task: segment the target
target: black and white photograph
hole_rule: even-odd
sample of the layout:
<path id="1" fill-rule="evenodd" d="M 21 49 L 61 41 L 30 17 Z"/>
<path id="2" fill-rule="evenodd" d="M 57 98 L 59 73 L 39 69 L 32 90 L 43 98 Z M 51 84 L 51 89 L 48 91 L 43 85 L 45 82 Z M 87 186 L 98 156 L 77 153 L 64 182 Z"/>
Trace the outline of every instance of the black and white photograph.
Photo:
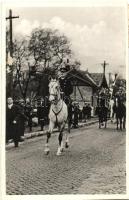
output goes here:
<path id="1" fill-rule="evenodd" d="M 29 6 L 7 5 L 5 7 L 5 90 L 5 129 L 4 137 L 5 149 L 5 196 L 22 195 L 64 195 L 94 195 L 104 195 L 116 197 L 114 195 L 126 197 L 127 193 L 127 161 L 126 156 L 127 152 L 127 139 L 126 135 L 127 129 L 126 121 L 127 105 L 127 45 L 128 41 L 127 32 L 127 12 L 128 8 L 127 3 L 111 5 L 96 4 L 75 6 L 70 4 L 56 6 L 38 6 L 38 4 L 34 6 L 30 3 Z"/>

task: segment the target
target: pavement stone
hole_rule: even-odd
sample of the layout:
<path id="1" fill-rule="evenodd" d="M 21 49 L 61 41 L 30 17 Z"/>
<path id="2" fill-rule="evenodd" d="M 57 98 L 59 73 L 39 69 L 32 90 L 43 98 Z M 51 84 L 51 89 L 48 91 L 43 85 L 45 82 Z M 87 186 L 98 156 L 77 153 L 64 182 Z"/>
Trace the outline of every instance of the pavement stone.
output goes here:
<path id="1" fill-rule="evenodd" d="M 98 129 L 98 127 L 95 123 L 93 126 L 84 127 L 71 131 L 70 138 L 70 148 L 64 151 L 60 157 L 56 156 L 56 152 L 58 144 L 57 138 L 58 134 L 54 134 L 51 138 L 50 144 L 51 150 L 48 156 L 44 155 L 44 147 L 46 139 L 44 136 L 40 137 L 32 138 L 32 140 L 27 140 L 21 145 L 17 149 L 13 148 L 6 151 L 6 175 L 7 195 L 15 195 L 13 194 L 21 195 L 44 195 L 48 194 L 52 195 L 57 194 L 124 194 L 126 193 L 125 152 L 125 132 L 117 131 L 114 129 L 113 125 L 110 124 L 107 129 Z"/>

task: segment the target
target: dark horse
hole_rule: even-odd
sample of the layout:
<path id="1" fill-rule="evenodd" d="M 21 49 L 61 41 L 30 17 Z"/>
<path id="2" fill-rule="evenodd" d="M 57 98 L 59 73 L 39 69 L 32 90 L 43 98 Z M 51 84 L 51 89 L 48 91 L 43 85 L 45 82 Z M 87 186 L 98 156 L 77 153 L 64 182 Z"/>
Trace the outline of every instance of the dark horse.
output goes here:
<path id="1" fill-rule="evenodd" d="M 122 130 L 122 128 L 125 129 L 126 113 L 126 107 L 124 103 L 120 98 L 116 98 L 116 109 L 115 110 L 116 114 L 117 128 L 118 131 L 118 126 L 120 123 L 120 130 Z"/>
<path id="2" fill-rule="evenodd" d="M 107 121 L 108 109 L 107 107 L 103 105 L 104 106 L 98 106 L 97 111 L 98 116 L 99 120 L 99 127 L 100 129 L 103 125 L 106 129 L 107 125 Z"/>
<path id="3" fill-rule="evenodd" d="M 107 122 L 108 108 L 106 106 L 101 106 L 99 112 L 99 127 L 100 129 L 102 125 L 103 126 L 106 128 L 107 126 Z M 105 126 L 104 124 L 105 122 Z"/>

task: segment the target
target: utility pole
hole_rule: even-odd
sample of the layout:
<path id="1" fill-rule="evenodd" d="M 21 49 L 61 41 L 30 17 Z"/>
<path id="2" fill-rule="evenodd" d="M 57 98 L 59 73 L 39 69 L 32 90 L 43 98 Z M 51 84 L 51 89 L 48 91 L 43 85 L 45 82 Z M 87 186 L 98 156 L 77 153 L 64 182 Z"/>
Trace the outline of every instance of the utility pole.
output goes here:
<path id="1" fill-rule="evenodd" d="M 6 17 L 6 20 L 9 20 L 9 28 L 10 42 L 10 56 L 13 57 L 13 31 L 12 20 L 16 18 L 19 18 L 19 16 L 12 16 L 12 11 L 10 8 L 9 13 L 9 17 Z"/>
<path id="2" fill-rule="evenodd" d="M 105 71 L 106 65 L 110 65 L 109 64 L 108 62 L 107 64 L 105 60 L 104 63 L 100 64 L 102 65 L 104 70 L 103 73 L 105 76 Z"/>
<path id="3" fill-rule="evenodd" d="M 109 74 L 109 89 L 111 85 L 111 71 Z"/>
<path id="4" fill-rule="evenodd" d="M 19 18 L 19 16 L 14 16 L 12 15 L 12 11 L 10 8 L 9 12 L 9 16 L 5 18 L 7 19 L 5 20 L 9 20 L 9 40 L 10 38 L 9 43 L 9 48 L 10 56 L 11 58 L 9 59 L 13 59 L 13 31 L 12 20 L 16 18 Z M 9 75 L 10 83 L 10 87 L 9 94 L 10 92 L 9 96 L 13 96 L 13 67 L 11 62 L 10 66 L 10 70 L 11 68 L 10 73 L 10 77 Z"/>

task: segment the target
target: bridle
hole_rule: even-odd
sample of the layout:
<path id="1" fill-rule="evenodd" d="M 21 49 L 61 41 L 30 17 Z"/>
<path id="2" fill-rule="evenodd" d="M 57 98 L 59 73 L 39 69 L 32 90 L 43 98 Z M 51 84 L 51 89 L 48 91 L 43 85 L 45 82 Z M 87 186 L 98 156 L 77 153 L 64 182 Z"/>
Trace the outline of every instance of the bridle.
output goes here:
<path id="1" fill-rule="evenodd" d="M 62 101 L 61 105 L 62 103 L 60 110 L 57 112 L 53 111 L 55 110 L 53 108 L 52 110 L 56 117 L 56 124 L 58 124 L 58 118 L 57 117 L 62 110 L 63 108 L 63 99 Z M 56 106 L 61 99 L 61 96 L 58 100 L 58 93 L 56 94 L 51 93 L 49 94 L 55 97 L 54 103 L 55 101 L 54 105 L 55 104 Z M 56 82 L 51 86 L 51 90 L 52 89 L 57 82 Z"/>
<path id="2" fill-rule="evenodd" d="M 63 108 L 63 99 L 62 101 L 62 105 L 60 109 L 57 113 L 52 109 L 52 110 L 56 117 L 56 124 L 58 124 L 58 118 L 57 117 L 62 110 Z"/>
<path id="3" fill-rule="evenodd" d="M 61 99 L 61 96 L 58 100 L 58 91 L 55 93 L 57 94 L 51 93 L 48 95 L 54 96 L 55 100 L 54 101 L 55 103 L 53 104 L 57 104 Z M 55 83 L 51 86 L 51 89 L 53 89 L 54 85 L 58 82 L 55 81 Z M 53 82 L 54 82 L 54 81 L 53 81 Z"/>

